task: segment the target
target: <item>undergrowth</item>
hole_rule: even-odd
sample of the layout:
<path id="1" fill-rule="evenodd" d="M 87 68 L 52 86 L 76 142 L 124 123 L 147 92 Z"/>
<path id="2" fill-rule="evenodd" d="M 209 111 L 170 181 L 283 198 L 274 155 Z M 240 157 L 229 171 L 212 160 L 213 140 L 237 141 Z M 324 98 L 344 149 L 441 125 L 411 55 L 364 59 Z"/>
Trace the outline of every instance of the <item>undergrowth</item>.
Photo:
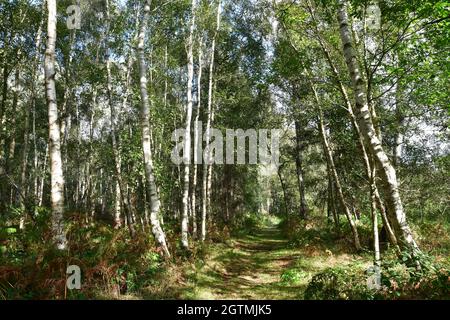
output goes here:
<path id="1" fill-rule="evenodd" d="M 408 257 L 398 258 L 390 248 L 382 252 L 382 262 L 379 290 L 369 289 L 367 282 L 369 273 L 356 262 L 343 266 L 327 268 L 311 277 L 304 294 L 304 299 L 342 299 L 346 300 L 357 299 L 450 299 L 450 272 L 448 254 L 448 234 L 444 234 L 439 240 L 439 246 L 430 246 L 429 240 L 420 244 L 425 252 L 416 258 L 421 266 L 420 270 L 407 264 Z M 334 225 L 324 223 L 322 219 L 311 218 L 305 221 L 291 215 L 280 223 L 281 230 L 289 240 L 290 247 L 304 248 L 310 246 L 318 250 L 330 253 L 340 251 L 344 245 L 347 249 L 351 243 L 350 230 L 344 231 L 345 225 L 338 232 Z M 446 227 L 438 223 L 428 222 L 416 224 L 414 232 L 420 235 L 418 239 L 426 239 L 437 238 L 430 233 L 441 233 Z M 296 282 L 302 275 L 300 269 L 287 269 L 281 276 L 281 281 Z M 371 238 L 370 228 L 366 227 L 368 223 L 360 223 L 358 228 L 362 242 L 370 244 Z M 369 245 L 360 253 L 352 252 L 358 255 L 367 256 L 370 260 L 372 252 Z M 438 251 L 442 256 L 434 256 Z M 424 227 L 418 229 L 417 224 Z"/>

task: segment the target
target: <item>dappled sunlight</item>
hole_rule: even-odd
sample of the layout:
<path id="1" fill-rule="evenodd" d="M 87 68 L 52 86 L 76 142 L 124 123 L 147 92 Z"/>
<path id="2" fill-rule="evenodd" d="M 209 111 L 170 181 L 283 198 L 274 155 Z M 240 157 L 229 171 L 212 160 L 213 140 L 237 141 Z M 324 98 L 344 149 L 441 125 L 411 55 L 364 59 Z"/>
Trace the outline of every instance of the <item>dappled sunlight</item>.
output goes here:
<path id="1" fill-rule="evenodd" d="M 297 299 L 302 297 L 302 293 L 307 283 L 308 277 L 300 283 L 293 284 L 281 283 L 281 276 L 284 270 L 296 264 L 301 255 L 301 250 L 289 248 L 287 239 L 282 236 L 280 229 L 274 226 L 260 228 L 255 234 L 232 239 L 233 247 L 226 248 L 222 245 L 211 249 L 211 254 L 204 267 L 197 270 L 194 290 L 196 294 L 191 298 L 208 299 Z"/>

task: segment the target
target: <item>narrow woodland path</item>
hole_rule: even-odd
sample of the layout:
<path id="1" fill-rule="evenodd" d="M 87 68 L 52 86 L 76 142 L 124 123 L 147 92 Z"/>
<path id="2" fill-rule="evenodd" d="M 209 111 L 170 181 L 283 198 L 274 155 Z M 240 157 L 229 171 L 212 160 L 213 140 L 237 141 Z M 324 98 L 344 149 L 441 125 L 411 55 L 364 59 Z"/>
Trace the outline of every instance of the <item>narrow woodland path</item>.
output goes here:
<path id="1" fill-rule="evenodd" d="M 242 299 L 303 299 L 305 290 L 312 277 L 330 267 L 344 267 L 348 265 L 365 270 L 371 263 L 371 255 L 351 254 L 348 249 L 348 243 L 341 239 L 323 239 L 314 231 L 310 241 L 305 241 L 300 245 L 292 246 L 275 223 L 260 228 L 249 234 L 231 238 L 224 243 L 213 243 L 208 246 L 208 253 L 203 264 L 199 261 L 184 267 L 181 275 L 180 269 L 176 267 L 177 272 L 165 277 L 166 283 L 146 291 L 137 299 Z"/>
<path id="2" fill-rule="evenodd" d="M 204 264 L 198 265 L 185 273 L 184 285 L 178 288 L 177 299 L 184 299 L 303 299 L 305 291 L 309 282 L 314 275 L 330 267 L 351 265 L 365 269 L 371 264 L 370 256 L 355 255 L 348 252 L 347 243 L 336 240 L 324 241 L 318 237 L 314 237 L 312 241 L 300 246 L 291 246 L 277 225 L 273 224 L 259 228 L 250 234 L 238 237 L 234 237 L 225 243 L 211 244 L 208 249 L 209 253 Z"/>
<path id="3" fill-rule="evenodd" d="M 281 276 L 285 270 L 295 265 L 300 255 L 300 251 L 288 247 L 288 243 L 276 226 L 267 226 L 258 230 L 251 235 L 231 239 L 230 243 L 215 246 L 205 265 L 194 275 L 195 286 L 185 298 L 206 299 L 298 299 L 302 297 L 306 281 L 294 284 L 282 281 Z"/>

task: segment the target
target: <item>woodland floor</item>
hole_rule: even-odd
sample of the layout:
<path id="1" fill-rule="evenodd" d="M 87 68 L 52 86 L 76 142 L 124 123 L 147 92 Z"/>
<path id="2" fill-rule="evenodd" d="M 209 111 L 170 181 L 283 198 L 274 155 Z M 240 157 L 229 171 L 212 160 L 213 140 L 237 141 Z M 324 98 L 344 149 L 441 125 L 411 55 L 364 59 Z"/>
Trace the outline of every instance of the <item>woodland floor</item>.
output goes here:
<path id="1" fill-rule="evenodd" d="M 141 298 L 146 299 L 157 298 L 174 299 L 303 299 L 303 294 L 309 281 L 313 275 L 335 265 L 357 264 L 365 269 L 370 263 L 370 258 L 356 255 L 349 254 L 339 249 L 339 244 L 328 248 L 322 244 L 305 246 L 300 248 L 292 247 L 283 236 L 280 229 L 274 224 L 260 228 L 251 234 L 232 238 L 225 243 L 212 244 L 208 250 L 209 254 L 203 265 L 193 265 L 185 271 L 183 276 L 174 281 L 173 286 L 170 285 L 161 291 L 144 294 Z"/>

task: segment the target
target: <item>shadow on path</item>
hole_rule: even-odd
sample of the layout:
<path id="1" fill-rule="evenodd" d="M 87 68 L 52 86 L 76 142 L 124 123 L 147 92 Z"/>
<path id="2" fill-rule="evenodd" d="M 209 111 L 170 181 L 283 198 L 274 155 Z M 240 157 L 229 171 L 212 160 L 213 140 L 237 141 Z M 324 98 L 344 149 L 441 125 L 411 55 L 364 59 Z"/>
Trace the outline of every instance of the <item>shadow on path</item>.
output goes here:
<path id="1" fill-rule="evenodd" d="M 195 274 L 195 285 L 193 298 L 202 299 L 300 299 L 303 291 L 301 287 L 282 283 L 280 278 L 283 271 L 295 262 L 298 257 L 298 252 L 287 247 L 287 240 L 283 238 L 278 228 L 273 226 L 260 229 L 255 234 L 233 239 L 231 245 L 221 245 L 216 248 L 204 266 Z"/>

